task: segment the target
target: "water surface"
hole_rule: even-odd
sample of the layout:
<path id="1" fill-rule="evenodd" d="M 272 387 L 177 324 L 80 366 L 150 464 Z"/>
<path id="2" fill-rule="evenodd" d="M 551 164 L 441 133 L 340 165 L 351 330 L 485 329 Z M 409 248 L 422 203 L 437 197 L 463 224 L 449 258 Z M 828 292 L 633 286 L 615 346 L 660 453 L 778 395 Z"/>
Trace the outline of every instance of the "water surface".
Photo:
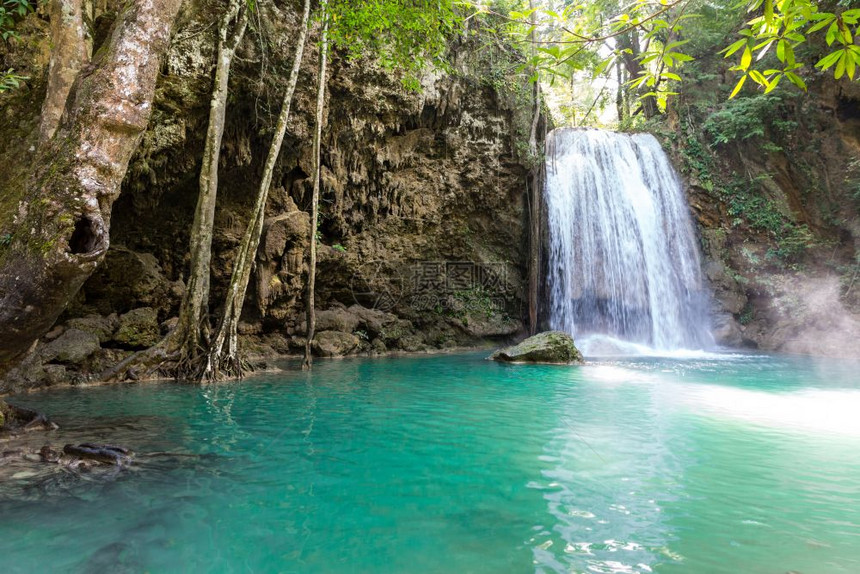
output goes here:
<path id="1" fill-rule="evenodd" d="M 44 438 L 55 444 L 87 440 L 119 442 L 141 453 L 132 469 L 112 478 L 57 475 L 36 485 L 24 478 L 0 484 L 0 549 L 4 572 L 371 572 L 392 573 L 613 572 L 817 574 L 860 573 L 860 377 L 857 363 L 817 362 L 809 359 L 745 356 L 603 360 L 584 367 L 502 366 L 472 355 L 318 362 L 312 374 L 294 371 L 209 387 L 151 384 L 61 390 L 18 397 L 16 402 L 51 413 L 63 429 Z"/>

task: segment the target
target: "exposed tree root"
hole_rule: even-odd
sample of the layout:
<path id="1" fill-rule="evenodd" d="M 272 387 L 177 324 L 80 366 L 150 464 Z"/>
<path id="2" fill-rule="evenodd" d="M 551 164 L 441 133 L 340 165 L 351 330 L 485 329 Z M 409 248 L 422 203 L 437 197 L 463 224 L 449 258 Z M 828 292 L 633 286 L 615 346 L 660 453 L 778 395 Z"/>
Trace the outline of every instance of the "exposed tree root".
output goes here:
<path id="1" fill-rule="evenodd" d="M 153 378 L 178 378 L 179 371 L 178 369 L 181 364 L 179 347 L 175 342 L 174 330 L 157 344 L 147 349 L 137 352 L 101 374 L 99 378 L 105 382 L 118 382 L 132 380 L 143 380 Z"/>

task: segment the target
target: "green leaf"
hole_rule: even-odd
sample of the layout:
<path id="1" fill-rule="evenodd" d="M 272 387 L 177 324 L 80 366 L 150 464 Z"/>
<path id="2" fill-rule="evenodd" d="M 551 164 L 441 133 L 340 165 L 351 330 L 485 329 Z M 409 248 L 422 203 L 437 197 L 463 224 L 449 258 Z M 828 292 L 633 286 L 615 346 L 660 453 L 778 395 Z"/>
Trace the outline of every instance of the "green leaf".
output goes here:
<path id="1" fill-rule="evenodd" d="M 828 46 L 832 45 L 836 38 L 838 31 L 838 27 L 836 22 L 834 21 L 829 28 L 826 34 L 826 42 Z"/>
<path id="2" fill-rule="evenodd" d="M 803 79 L 798 76 L 792 72 L 786 71 L 785 76 L 795 85 L 804 91 L 807 91 L 807 86 Z"/>
<path id="3" fill-rule="evenodd" d="M 767 88 L 769 83 L 767 79 L 762 73 L 756 70 L 751 70 L 749 73 L 749 77 L 755 82 L 763 87 Z"/>
<path id="4" fill-rule="evenodd" d="M 742 39 L 735 42 L 728 47 L 721 51 L 721 53 L 725 53 L 725 57 L 727 58 L 731 56 L 741 48 L 747 44 L 747 39 Z"/>
<path id="5" fill-rule="evenodd" d="M 560 55 L 560 47 L 556 45 L 548 47 L 538 47 L 538 51 L 542 52 L 551 56 L 555 59 L 559 59 Z"/>
<path id="6" fill-rule="evenodd" d="M 836 66 L 834 75 L 835 79 L 840 79 L 844 75 L 846 68 L 846 56 L 845 52 L 840 52 L 841 55 Z"/>
<path id="7" fill-rule="evenodd" d="M 599 62 L 595 68 L 593 73 L 593 77 L 598 77 L 603 74 L 610 65 L 614 62 L 614 58 L 610 57 L 603 60 Z"/>
<path id="8" fill-rule="evenodd" d="M 752 53 L 748 45 L 745 49 L 741 58 L 740 67 L 745 71 L 748 69 L 752 61 Z"/>
<path id="9" fill-rule="evenodd" d="M 689 43 L 689 40 L 682 40 L 684 41 L 679 41 L 671 42 L 664 47 L 665 51 L 670 51 L 676 48 L 686 44 Z"/>
<path id="10" fill-rule="evenodd" d="M 732 99 L 739 93 L 743 86 L 747 78 L 746 74 L 740 78 L 740 79 L 728 99 Z"/>
<path id="11" fill-rule="evenodd" d="M 779 83 L 782 77 L 782 75 L 777 75 L 774 79 L 770 81 L 765 91 L 765 94 L 769 93 L 775 89 Z"/>
<path id="12" fill-rule="evenodd" d="M 677 52 L 671 52 L 671 57 L 678 62 L 687 62 L 695 60 L 692 56 L 685 54 Z"/>
<path id="13" fill-rule="evenodd" d="M 822 20 L 815 24 L 809 29 L 805 32 L 808 34 L 812 34 L 816 32 L 833 23 L 834 19 L 835 19 L 835 15 L 829 14 L 827 18 Z"/>
<path id="14" fill-rule="evenodd" d="M 825 70 L 829 68 L 835 64 L 839 59 L 842 53 L 841 49 L 840 51 L 834 52 L 822 58 L 815 66 Z"/>
<path id="15" fill-rule="evenodd" d="M 849 45 L 853 43 L 853 36 L 850 29 L 847 25 L 843 24 L 841 28 L 841 35 L 840 40 L 844 45 Z"/>

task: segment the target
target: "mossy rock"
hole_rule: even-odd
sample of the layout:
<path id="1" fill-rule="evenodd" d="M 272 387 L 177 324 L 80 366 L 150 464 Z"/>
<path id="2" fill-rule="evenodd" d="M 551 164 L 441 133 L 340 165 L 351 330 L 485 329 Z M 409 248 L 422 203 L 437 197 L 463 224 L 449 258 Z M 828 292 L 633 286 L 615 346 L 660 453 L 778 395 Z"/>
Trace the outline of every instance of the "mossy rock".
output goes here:
<path id="1" fill-rule="evenodd" d="M 101 344 L 106 343 L 110 341 L 113 334 L 117 328 L 119 322 L 116 314 L 111 314 L 110 316 L 90 315 L 83 317 L 70 319 L 66 325 L 69 328 L 91 333 L 97 336 Z"/>
<path id="2" fill-rule="evenodd" d="M 130 311 L 120 317 L 118 329 L 113 338 L 116 343 L 125 348 L 136 349 L 144 349 L 152 346 L 160 340 L 160 327 L 156 310 L 150 307 L 141 307 Z"/>
<path id="3" fill-rule="evenodd" d="M 518 363 L 578 364 L 583 364 L 584 360 L 580 352 L 575 346 L 573 338 L 566 333 L 558 331 L 550 331 L 537 334 L 516 345 L 501 349 L 492 354 L 489 358 L 496 361 Z"/>

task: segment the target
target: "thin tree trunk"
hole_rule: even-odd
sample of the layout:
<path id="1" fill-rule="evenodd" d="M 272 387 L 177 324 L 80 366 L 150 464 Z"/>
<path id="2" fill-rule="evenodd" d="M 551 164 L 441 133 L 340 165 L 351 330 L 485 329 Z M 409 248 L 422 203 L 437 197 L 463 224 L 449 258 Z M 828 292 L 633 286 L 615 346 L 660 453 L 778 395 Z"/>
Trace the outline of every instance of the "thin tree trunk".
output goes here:
<path id="1" fill-rule="evenodd" d="M 528 297 L 529 319 L 529 331 L 532 336 L 537 332 L 538 314 L 538 292 L 540 265 L 539 266 L 540 238 L 540 189 L 537 163 L 539 159 L 537 136 L 541 107 L 541 90 L 537 69 L 532 71 L 534 76 L 533 97 L 534 110 L 529 139 L 529 150 L 532 166 L 529 177 L 530 230 L 529 239 L 529 288 Z M 532 13 L 530 38 L 533 58 L 536 54 L 535 43 L 535 20 L 534 13 Z M 534 9 L 533 0 L 529 1 L 530 8 Z"/>
<path id="2" fill-rule="evenodd" d="M 306 339 L 303 369 L 308 370 L 312 368 L 312 341 L 315 334 L 315 292 L 316 250 L 318 218 L 321 175 L 321 147 L 322 125 L 326 84 L 328 18 L 327 13 L 327 0 L 321 0 L 320 8 L 323 21 L 323 27 L 321 35 L 319 80 L 317 97 L 316 122 L 313 145 L 314 165 L 314 174 L 311 212 L 309 270 L 306 299 Z"/>
<path id="3" fill-rule="evenodd" d="M 180 308 L 178 325 L 171 335 L 180 355 L 178 375 L 182 375 L 183 366 L 190 367 L 207 344 L 209 333 L 208 304 L 209 299 L 211 250 L 218 185 L 218 168 L 222 138 L 225 125 L 230 68 L 237 48 L 243 38 L 247 25 L 247 12 L 244 0 L 230 0 L 219 30 L 219 41 L 214 84 L 212 93 L 209 120 L 199 180 L 199 195 L 190 237 L 191 245 L 191 266 L 186 289 Z"/>
<path id="4" fill-rule="evenodd" d="M 617 87 L 616 90 L 616 101 L 615 99 L 618 121 L 622 125 L 626 117 L 625 108 L 625 89 L 623 73 L 623 67 L 620 61 L 615 61 Z"/>
<path id="5" fill-rule="evenodd" d="M 291 104 L 296 88 L 307 37 L 311 0 L 305 0 L 302 20 L 294 60 L 272 142 L 270 146 L 251 221 L 241 241 L 240 248 L 235 260 L 222 316 L 210 347 L 206 363 L 198 378 L 211 380 L 226 376 L 242 377 L 242 366 L 238 353 L 238 325 L 256 252 L 260 241 L 265 215 L 265 208 L 276 162 L 279 156 L 290 115 Z"/>
<path id="6" fill-rule="evenodd" d="M 168 49 L 171 30 L 180 6 L 180 0 L 138 0 L 124 5 L 118 16 L 110 37 L 88 69 L 78 76 L 59 128 L 53 138 L 39 150 L 18 211 L 17 228 L 10 244 L 0 251 L 0 375 L 52 326 L 69 301 L 102 260 L 109 246 L 110 212 L 132 156 L 149 121 L 161 57 Z"/>
<path id="7" fill-rule="evenodd" d="M 43 144 L 53 136 L 59 124 L 71 90 L 80 70 L 89 62 L 90 50 L 85 33 L 81 0 L 50 0 L 49 10 L 51 27 L 51 40 L 53 48 L 49 65 L 47 90 L 41 113 L 40 135 L 40 144 Z"/>

